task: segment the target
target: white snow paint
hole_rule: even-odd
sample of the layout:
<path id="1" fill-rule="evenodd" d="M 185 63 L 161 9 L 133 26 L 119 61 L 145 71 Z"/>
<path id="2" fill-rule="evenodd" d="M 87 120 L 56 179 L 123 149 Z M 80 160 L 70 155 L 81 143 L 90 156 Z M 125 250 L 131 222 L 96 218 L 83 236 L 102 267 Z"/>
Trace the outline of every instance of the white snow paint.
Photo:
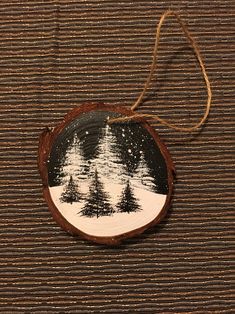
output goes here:
<path id="1" fill-rule="evenodd" d="M 95 168 L 97 170 L 99 175 L 102 175 L 102 177 L 110 178 L 111 181 L 121 182 L 119 181 L 125 179 L 124 171 L 122 163 L 119 157 L 116 152 L 116 146 L 118 145 L 117 140 L 110 130 L 110 126 L 106 125 L 103 136 L 100 141 L 97 150 L 99 152 L 97 157 L 91 160 L 91 172 L 94 172 Z"/>
<path id="2" fill-rule="evenodd" d="M 144 189 L 149 189 L 150 191 L 154 191 L 155 184 L 154 183 L 154 178 L 151 176 L 150 171 L 144 158 L 144 156 L 142 152 L 141 152 L 139 164 L 133 175 L 132 181 L 133 181 L 134 186 Z"/>
<path id="3" fill-rule="evenodd" d="M 84 178 L 83 174 L 84 174 L 85 167 L 87 166 L 87 163 L 84 158 L 82 154 L 81 146 L 80 146 L 78 137 L 75 135 L 72 142 L 69 146 L 65 157 L 65 163 L 63 167 L 61 170 L 64 174 L 63 182 L 68 182 L 69 179 L 71 174 L 76 174 L 76 175 L 79 179 L 83 179 Z"/>
<path id="4" fill-rule="evenodd" d="M 84 201 L 72 203 L 74 204 L 62 203 L 60 201 L 60 196 L 63 190 L 63 186 L 53 187 L 50 188 L 50 193 L 53 201 L 58 209 L 66 220 L 74 226 L 87 234 L 95 236 L 115 236 L 141 227 L 149 223 L 155 219 L 163 207 L 166 201 L 166 195 L 159 194 L 135 187 L 130 181 L 136 198 L 137 198 L 142 209 L 138 212 L 124 213 L 115 213 L 111 216 L 102 216 L 97 219 L 96 217 L 92 218 L 81 216 L 79 213 L 84 205 Z M 107 179 L 102 181 L 111 198 L 110 202 L 114 209 L 119 199 L 123 189 L 123 185 L 113 183 Z M 85 180 L 79 187 L 80 191 L 86 196 L 89 192 L 89 186 L 90 180 Z"/>

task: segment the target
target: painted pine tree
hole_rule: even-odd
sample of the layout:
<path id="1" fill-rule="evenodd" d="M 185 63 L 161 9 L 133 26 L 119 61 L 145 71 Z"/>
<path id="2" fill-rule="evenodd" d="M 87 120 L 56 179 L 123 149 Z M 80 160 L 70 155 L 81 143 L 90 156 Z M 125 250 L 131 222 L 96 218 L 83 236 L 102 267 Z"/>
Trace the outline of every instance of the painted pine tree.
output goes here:
<path id="1" fill-rule="evenodd" d="M 85 169 L 87 163 L 84 158 L 82 152 L 78 137 L 76 133 L 75 133 L 73 138 L 69 146 L 65 155 L 65 158 L 61 171 L 63 174 L 63 182 L 64 184 L 69 181 L 71 175 L 72 176 L 77 178 L 75 179 L 80 179 L 84 173 L 84 169 Z"/>
<path id="2" fill-rule="evenodd" d="M 134 186 L 139 188 L 146 189 L 151 190 L 149 191 L 155 192 L 156 188 L 155 180 L 153 176 L 152 176 L 149 168 L 146 162 L 143 152 L 141 152 L 140 158 L 138 166 L 135 171 L 133 175 L 132 182 Z"/>
<path id="3" fill-rule="evenodd" d="M 125 212 L 127 213 L 139 211 L 141 208 L 139 204 L 138 205 L 138 200 L 135 198 L 133 190 L 130 185 L 130 181 L 128 180 L 126 185 L 122 193 L 120 202 L 118 202 L 117 206 L 118 212 Z"/>
<path id="4" fill-rule="evenodd" d="M 113 178 L 111 180 L 119 183 L 123 180 L 125 173 L 123 164 L 120 155 L 119 144 L 116 137 L 112 132 L 112 127 L 109 125 L 107 123 L 103 130 L 101 139 L 97 149 L 97 157 L 93 159 L 92 164 L 93 169 L 96 168 L 99 173 L 102 173 L 102 177 L 107 179 Z"/>
<path id="5" fill-rule="evenodd" d="M 78 202 L 80 201 L 82 197 L 81 193 L 79 193 L 78 188 L 78 187 L 74 181 L 72 176 L 70 176 L 70 178 L 67 184 L 65 185 L 64 190 L 61 195 L 60 200 L 62 202 L 70 203 L 71 204 L 74 202 Z"/>
<path id="6" fill-rule="evenodd" d="M 108 194 L 104 191 L 104 187 L 98 176 L 98 172 L 95 168 L 94 177 L 89 188 L 89 194 L 86 200 L 85 204 L 80 212 L 81 216 L 86 216 L 91 218 L 93 217 L 108 216 L 112 215 L 114 211 L 111 206 L 109 202 L 109 198 Z"/>

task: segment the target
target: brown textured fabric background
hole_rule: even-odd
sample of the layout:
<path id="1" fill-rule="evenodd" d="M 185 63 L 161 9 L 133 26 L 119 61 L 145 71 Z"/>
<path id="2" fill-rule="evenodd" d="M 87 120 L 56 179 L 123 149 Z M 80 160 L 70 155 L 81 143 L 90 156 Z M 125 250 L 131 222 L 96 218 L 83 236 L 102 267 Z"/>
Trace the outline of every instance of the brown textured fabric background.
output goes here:
<path id="1" fill-rule="evenodd" d="M 234 234 L 232 227 L 234 215 L 234 156 L 235 114 L 232 90 L 234 86 L 234 14 L 235 4 L 233 0 L 208 1 L 182 0 L 163 1 L 67 0 L 1 0 L 0 9 L 0 216 L 0 313 L 230 313 L 234 313 L 232 282 L 232 269 Z M 42 189 L 37 167 L 38 136 L 45 126 L 55 126 L 71 108 L 86 101 L 100 101 L 111 104 L 129 106 L 133 103 L 141 90 L 150 66 L 156 25 L 162 13 L 169 7 L 179 11 L 200 46 L 213 89 L 213 104 L 209 120 L 199 133 L 192 135 L 179 133 L 153 123 L 170 150 L 177 172 L 173 203 L 168 215 L 162 223 L 138 238 L 128 240 L 118 248 L 112 248 L 93 244 L 67 234 L 54 222 L 42 196 Z M 204 108 L 206 94 L 199 70 L 193 55 L 174 20 L 170 18 L 165 25 L 162 36 L 157 75 L 141 111 L 148 113 L 153 112 L 182 125 L 189 125 L 198 120 Z"/>

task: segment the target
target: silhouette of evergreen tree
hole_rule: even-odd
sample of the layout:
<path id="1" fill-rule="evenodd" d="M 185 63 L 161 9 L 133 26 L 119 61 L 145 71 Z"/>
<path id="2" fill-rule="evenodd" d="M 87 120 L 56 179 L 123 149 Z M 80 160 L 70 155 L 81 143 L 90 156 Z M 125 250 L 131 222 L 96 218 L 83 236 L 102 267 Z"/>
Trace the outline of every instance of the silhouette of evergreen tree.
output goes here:
<path id="1" fill-rule="evenodd" d="M 63 202 L 71 203 L 72 204 L 74 202 L 79 202 L 81 198 L 81 194 L 79 193 L 78 188 L 75 182 L 74 181 L 72 176 L 70 176 L 69 182 L 67 184 L 64 189 L 63 193 L 61 194 L 60 201 Z"/>
<path id="2" fill-rule="evenodd" d="M 81 215 L 89 217 L 93 217 L 108 216 L 112 215 L 114 211 L 111 206 L 108 200 L 109 196 L 108 195 L 104 190 L 103 183 L 99 180 L 97 169 L 95 169 L 94 177 L 93 181 L 90 186 L 89 190 L 89 194 L 85 204 L 83 208 L 80 212 Z"/>
<path id="3" fill-rule="evenodd" d="M 118 211 L 121 212 L 127 212 L 127 213 L 139 211 L 141 208 L 139 204 L 138 205 L 138 200 L 135 198 L 133 190 L 130 185 L 130 183 L 128 179 L 126 186 L 123 191 L 122 194 L 120 202 L 118 202 L 117 207 Z"/>

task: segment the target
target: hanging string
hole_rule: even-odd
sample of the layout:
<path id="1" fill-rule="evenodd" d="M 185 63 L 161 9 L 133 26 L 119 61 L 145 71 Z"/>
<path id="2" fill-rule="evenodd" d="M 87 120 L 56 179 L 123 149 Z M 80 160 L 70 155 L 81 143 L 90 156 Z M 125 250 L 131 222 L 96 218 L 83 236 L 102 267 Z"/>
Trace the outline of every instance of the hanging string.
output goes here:
<path id="1" fill-rule="evenodd" d="M 190 132 L 194 131 L 200 127 L 204 123 L 208 116 L 210 111 L 212 94 L 209 79 L 206 72 L 205 66 L 202 59 L 199 49 L 195 41 L 189 32 L 186 26 L 181 19 L 179 15 L 175 12 L 171 10 L 167 10 L 161 17 L 156 30 L 156 36 L 154 48 L 153 53 L 153 59 L 150 70 L 142 91 L 135 103 L 131 107 L 131 111 L 137 109 L 142 102 L 145 95 L 150 85 L 156 66 L 158 57 L 158 53 L 160 37 L 161 28 L 164 22 L 167 17 L 171 16 L 175 17 L 179 24 L 190 45 L 193 49 L 201 70 L 206 87 L 207 91 L 207 99 L 206 108 L 203 116 L 200 121 L 191 127 L 183 127 L 177 126 L 163 119 L 156 115 L 152 114 L 146 114 L 136 113 L 130 116 L 109 119 L 108 123 L 122 122 L 129 121 L 134 119 L 143 118 L 147 118 L 155 120 L 169 127 L 178 131 Z"/>

